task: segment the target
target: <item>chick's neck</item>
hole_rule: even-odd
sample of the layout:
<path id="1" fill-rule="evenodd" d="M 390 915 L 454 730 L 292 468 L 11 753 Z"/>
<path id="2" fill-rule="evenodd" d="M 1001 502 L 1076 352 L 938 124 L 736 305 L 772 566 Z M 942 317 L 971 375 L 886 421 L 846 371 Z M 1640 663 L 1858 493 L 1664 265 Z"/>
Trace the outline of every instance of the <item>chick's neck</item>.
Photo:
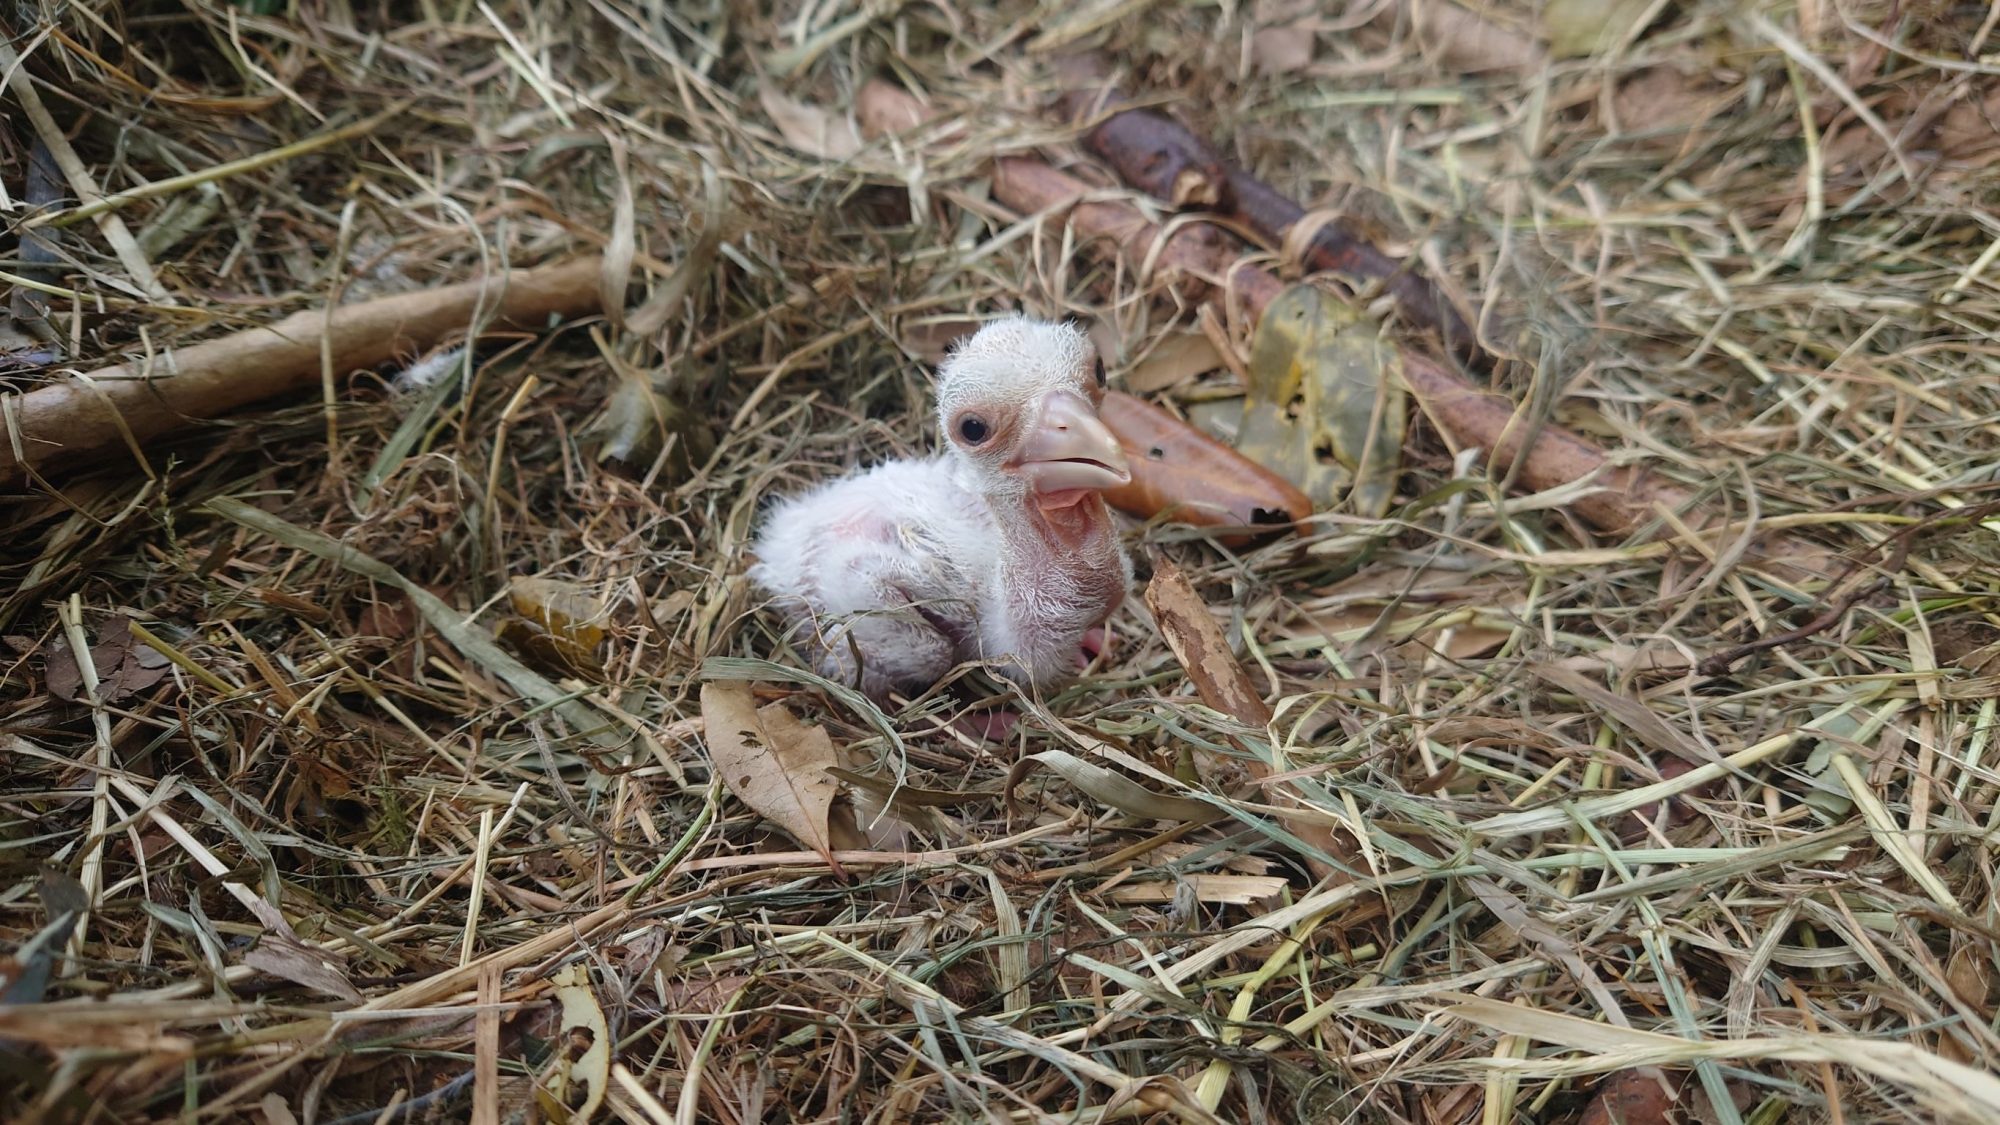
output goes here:
<path id="1" fill-rule="evenodd" d="M 1038 632 L 1056 626 L 1061 632 L 1080 631 L 1109 613 L 1124 596 L 1117 531 L 1101 494 L 1091 493 L 1075 503 L 1045 509 L 1031 492 L 1026 496 L 990 499 L 1001 540 L 1001 583 L 1016 607 L 1038 606 L 1064 620 L 1016 623 Z M 1067 620 L 1080 612 L 1091 620 Z"/>
<path id="2" fill-rule="evenodd" d="M 1103 496 L 1095 492 L 1059 506 L 1046 507 L 1032 490 L 1019 494 L 986 497 L 1000 529 L 1009 560 L 1038 565 L 1067 563 L 1078 556 L 1091 557 L 1106 552 L 1114 543 L 1115 529 Z"/>

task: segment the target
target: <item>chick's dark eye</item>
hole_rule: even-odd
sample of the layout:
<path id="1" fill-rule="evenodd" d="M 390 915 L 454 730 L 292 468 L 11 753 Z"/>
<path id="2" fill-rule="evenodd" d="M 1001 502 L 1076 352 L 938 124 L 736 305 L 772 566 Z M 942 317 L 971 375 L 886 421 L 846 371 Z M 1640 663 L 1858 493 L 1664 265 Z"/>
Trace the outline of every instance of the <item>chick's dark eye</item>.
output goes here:
<path id="1" fill-rule="evenodd" d="M 982 419 L 972 416 L 968 416 L 961 419 L 958 426 L 958 430 L 963 439 L 970 444 L 976 445 L 984 441 L 989 433 L 989 427 Z"/>
<path id="2" fill-rule="evenodd" d="M 1095 366 L 1094 370 L 1096 383 L 1099 388 L 1105 387 L 1107 383 L 1106 368 L 1103 360 L 1099 357 L 1095 362 Z"/>

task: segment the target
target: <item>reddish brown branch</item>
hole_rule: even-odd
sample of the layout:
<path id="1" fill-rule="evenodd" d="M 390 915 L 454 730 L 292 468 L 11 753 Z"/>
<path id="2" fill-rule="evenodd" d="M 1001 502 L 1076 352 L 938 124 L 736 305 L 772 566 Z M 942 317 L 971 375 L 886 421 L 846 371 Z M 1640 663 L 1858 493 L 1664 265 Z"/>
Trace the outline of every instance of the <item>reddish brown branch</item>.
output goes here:
<path id="1" fill-rule="evenodd" d="M 1062 108 L 1072 120 L 1083 121 L 1106 111 L 1110 113 L 1084 134 L 1084 146 L 1111 166 L 1126 182 L 1179 208 L 1201 206 L 1251 229 L 1274 246 L 1281 246 L 1307 212 L 1299 205 L 1250 173 L 1223 160 L 1207 142 L 1165 113 L 1143 108 L 1127 108 L 1132 102 L 1114 88 L 1102 87 L 1065 96 Z M 1488 362 L 1463 318 L 1435 286 L 1379 249 L 1349 221 L 1337 218 L 1317 225 L 1304 249 L 1304 262 L 1311 270 L 1339 272 L 1348 276 L 1382 282 L 1410 321 L 1437 334 L 1461 358 L 1482 366 Z M 1094 68 L 1086 62 L 1080 72 Z"/>
<path id="2" fill-rule="evenodd" d="M 160 354 L 150 361 L 106 367 L 22 394 L 0 395 L 0 482 L 17 480 L 27 470 L 130 442 L 139 443 L 203 419 L 313 384 L 321 377 L 323 340 L 337 375 L 364 369 L 428 349 L 469 327 L 479 309 L 493 312 L 488 328 L 543 329 L 552 314 L 572 318 L 600 308 L 600 259 L 594 256 L 536 269 L 512 271 L 488 278 L 322 310 L 301 311 L 277 323 Z"/>

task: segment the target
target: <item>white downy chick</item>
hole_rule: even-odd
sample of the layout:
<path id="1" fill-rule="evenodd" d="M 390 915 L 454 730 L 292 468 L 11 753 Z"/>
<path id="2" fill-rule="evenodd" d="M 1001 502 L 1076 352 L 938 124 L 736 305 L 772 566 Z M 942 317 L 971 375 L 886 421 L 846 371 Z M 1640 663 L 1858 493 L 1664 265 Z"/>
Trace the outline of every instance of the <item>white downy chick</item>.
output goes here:
<path id="1" fill-rule="evenodd" d="M 1022 685 L 1047 687 L 1074 675 L 1086 646 L 1126 594 L 1133 572 L 1101 493 L 1131 480 L 1120 446 L 1096 414 L 1104 392 L 1103 364 L 1078 328 L 1012 316 L 986 324 L 945 359 L 938 372 L 937 417 L 945 448 L 931 458 L 891 461 L 773 505 L 754 544 L 750 579 L 770 594 L 795 643 L 812 658 L 821 674 L 882 700 L 890 689 L 921 694 L 959 663 L 984 659 Z"/>

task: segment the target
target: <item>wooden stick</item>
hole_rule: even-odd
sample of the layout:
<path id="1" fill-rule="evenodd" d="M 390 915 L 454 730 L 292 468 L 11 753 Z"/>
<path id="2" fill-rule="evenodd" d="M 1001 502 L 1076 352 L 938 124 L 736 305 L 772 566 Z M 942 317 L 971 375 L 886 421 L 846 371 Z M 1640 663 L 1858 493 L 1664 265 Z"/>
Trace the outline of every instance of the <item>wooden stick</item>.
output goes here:
<path id="1" fill-rule="evenodd" d="M 484 331 L 494 327 L 539 330 L 552 316 L 577 317 L 598 310 L 600 258 L 592 256 L 536 269 L 504 272 L 496 276 L 334 308 L 300 311 L 272 326 L 250 329 L 137 362 L 96 369 L 26 393 L 0 396 L 0 482 L 10 482 L 42 466 L 126 443 L 141 451 L 147 440 L 233 409 L 311 385 L 320 379 L 323 341 L 338 373 L 365 369 L 432 348 L 455 333 Z"/>

